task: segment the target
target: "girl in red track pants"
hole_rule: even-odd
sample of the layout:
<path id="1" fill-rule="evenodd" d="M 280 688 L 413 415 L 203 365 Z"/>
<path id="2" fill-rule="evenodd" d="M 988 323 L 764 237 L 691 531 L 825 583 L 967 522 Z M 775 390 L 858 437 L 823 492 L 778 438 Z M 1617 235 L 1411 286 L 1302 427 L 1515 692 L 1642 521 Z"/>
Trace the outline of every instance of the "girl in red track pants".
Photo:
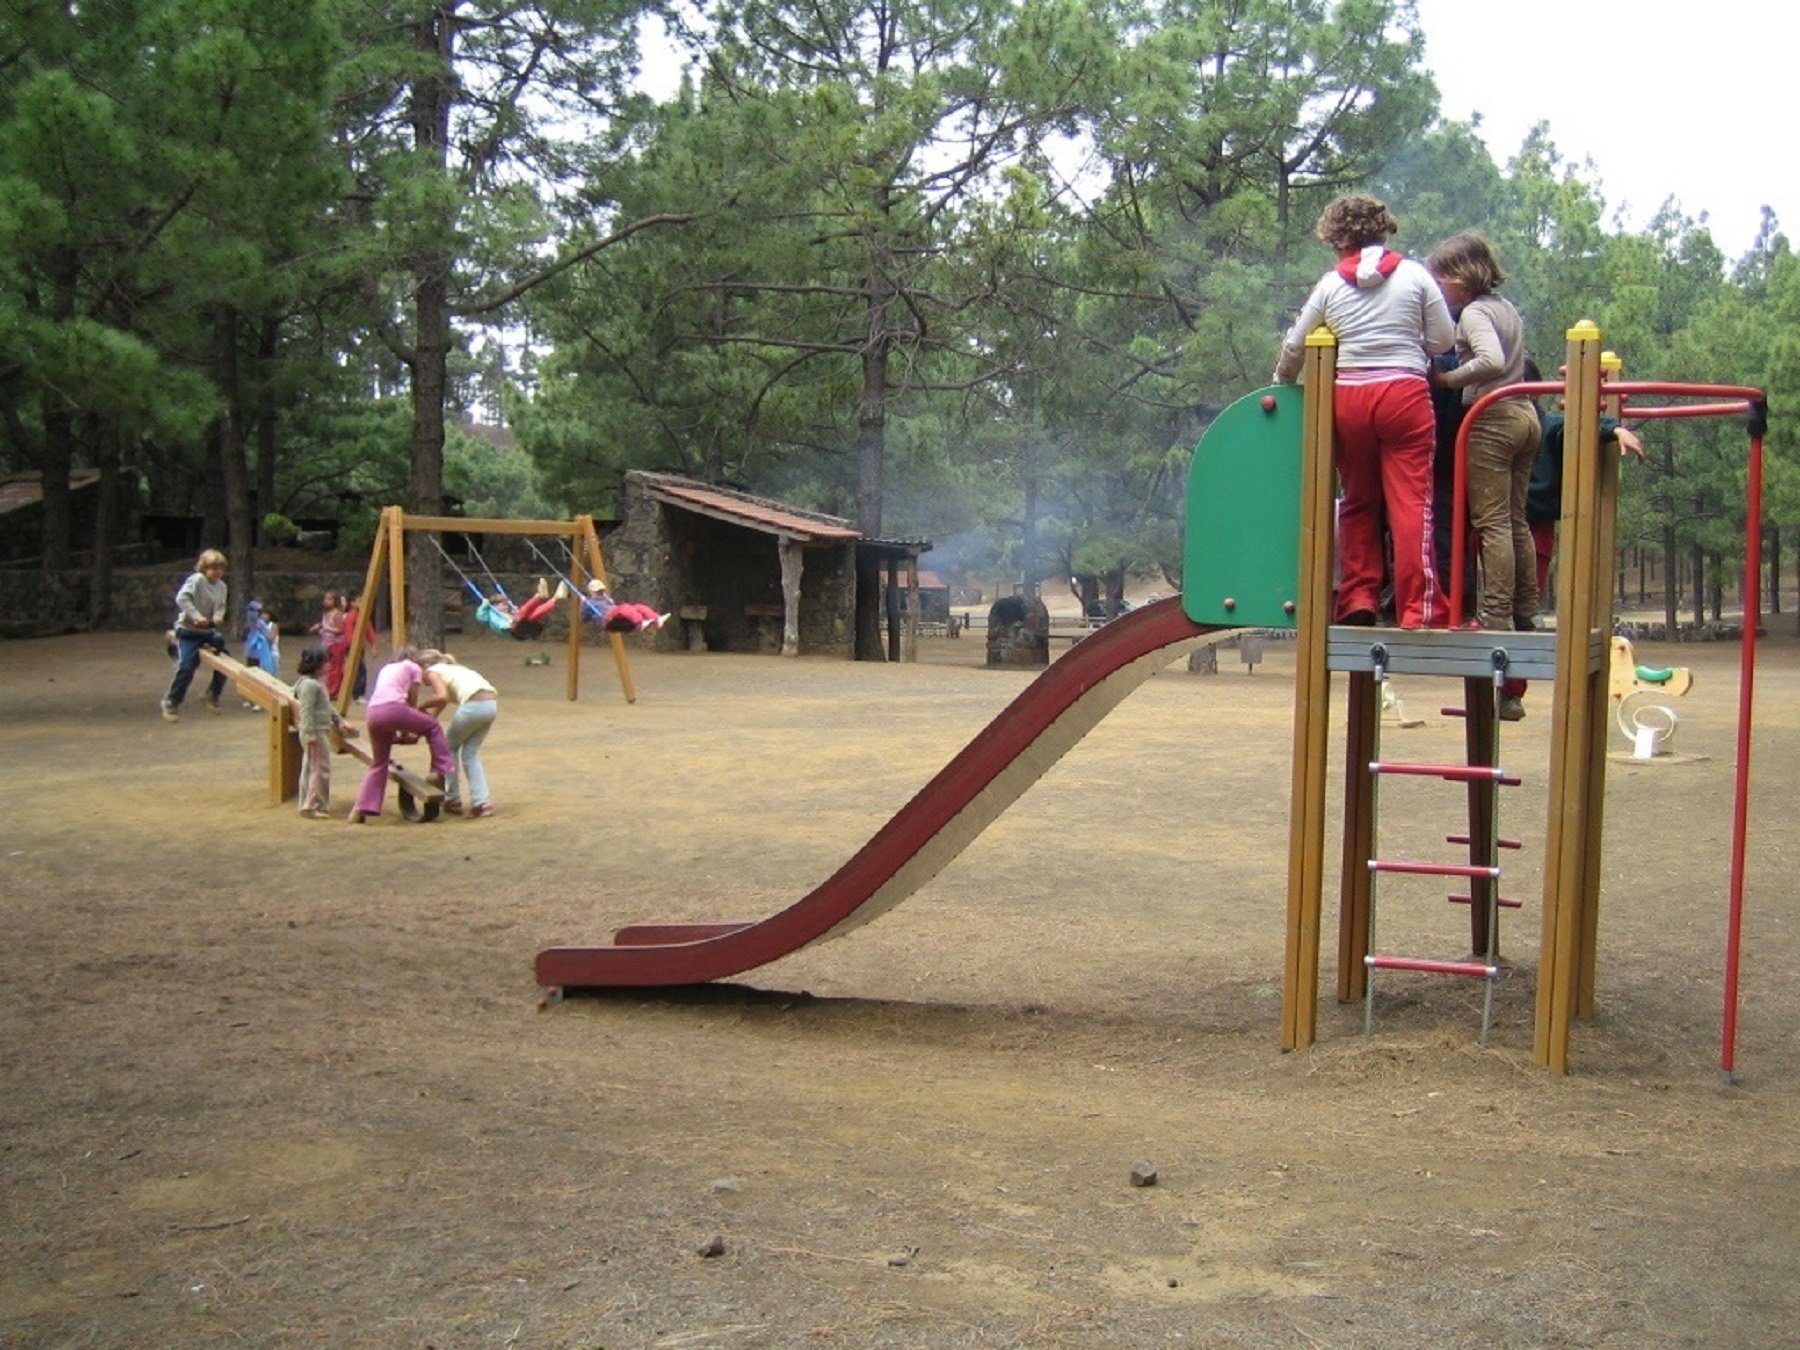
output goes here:
<path id="1" fill-rule="evenodd" d="M 1440 626 L 1446 620 L 1433 555 L 1432 509 L 1434 422 L 1428 384 L 1423 375 L 1402 370 L 1340 370 L 1334 389 L 1334 428 L 1338 444 L 1338 471 L 1343 493 L 1339 506 L 1337 539 L 1340 576 L 1334 619 L 1339 622 L 1378 614 L 1384 576 L 1383 517 L 1393 545 L 1394 607 L 1401 628 Z"/>

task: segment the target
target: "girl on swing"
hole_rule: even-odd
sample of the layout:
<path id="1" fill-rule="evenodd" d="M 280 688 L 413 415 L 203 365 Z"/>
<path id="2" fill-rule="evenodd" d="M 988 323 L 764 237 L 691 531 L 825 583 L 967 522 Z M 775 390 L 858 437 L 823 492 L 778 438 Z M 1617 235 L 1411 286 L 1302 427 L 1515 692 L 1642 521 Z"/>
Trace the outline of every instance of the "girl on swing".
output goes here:
<path id="1" fill-rule="evenodd" d="M 546 582 L 539 578 L 536 594 L 516 606 L 500 591 L 478 605 L 476 616 L 478 622 L 491 631 L 527 641 L 538 636 L 555 605 Z"/>
<path id="2" fill-rule="evenodd" d="M 553 594 L 546 581 L 539 578 L 536 595 L 516 606 L 499 593 L 482 603 L 477 612 L 477 620 L 491 630 L 525 640 L 536 637 L 558 602 L 568 599 L 571 592 L 566 581 L 560 581 Z M 661 628 L 671 616 L 639 603 L 614 601 L 608 593 L 605 583 L 596 578 L 587 584 L 588 598 L 582 602 L 583 615 L 609 631 L 641 631 Z"/>
<path id="3" fill-rule="evenodd" d="M 659 613 L 650 606 L 634 602 L 618 602 L 611 598 L 603 581 L 595 577 L 587 583 L 588 598 L 583 601 L 583 614 L 609 631 L 643 631 L 647 629 L 661 629 L 670 617 L 670 613 Z M 566 583 L 559 585 L 559 591 L 566 594 Z"/>

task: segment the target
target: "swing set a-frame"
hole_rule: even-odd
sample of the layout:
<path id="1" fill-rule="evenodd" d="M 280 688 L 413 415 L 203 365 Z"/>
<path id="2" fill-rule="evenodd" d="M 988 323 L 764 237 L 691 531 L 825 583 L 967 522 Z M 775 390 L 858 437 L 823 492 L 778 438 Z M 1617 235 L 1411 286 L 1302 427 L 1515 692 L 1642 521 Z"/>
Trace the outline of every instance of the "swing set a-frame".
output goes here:
<path id="1" fill-rule="evenodd" d="M 365 627 L 384 569 L 387 575 L 393 646 L 405 645 L 407 628 L 406 539 L 409 532 L 513 535 L 562 540 L 569 554 L 569 596 L 567 600 L 569 623 L 566 693 L 570 701 L 578 699 L 583 606 L 587 579 L 607 580 L 601 548 L 591 516 L 582 515 L 566 521 L 528 520 L 411 515 L 399 506 L 383 507 L 357 609 L 359 620 L 354 624 L 338 699 L 339 712 L 346 710 L 362 658 Z M 625 700 L 635 703 L 636 694 L 621 633 L 607 632 Z"/>

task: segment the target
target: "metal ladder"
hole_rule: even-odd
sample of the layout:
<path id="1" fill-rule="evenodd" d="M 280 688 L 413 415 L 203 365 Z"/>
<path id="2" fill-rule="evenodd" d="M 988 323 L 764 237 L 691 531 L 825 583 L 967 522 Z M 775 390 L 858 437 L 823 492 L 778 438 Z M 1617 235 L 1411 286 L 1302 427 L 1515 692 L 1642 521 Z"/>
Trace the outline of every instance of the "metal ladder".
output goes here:
<path id="1" fill-rule="evenodd" d="M 1492 1025 L 1494 991 L 1501 972 L 1498 956 L 1499 909 L 1520 907 L 1521 901 L 1500 896 L 1499 850 L 1520 848 L 1520 841 L 1499 836 L 1499 788 L 1518 786 L 1520 781 L 1497 764 L 1431 764 L 1376 760 L 1369 763 L 1372 800 L 1378 800 L 1380 780 L 1390 776 L 1433 777 L 1470 786 L 1472 801 L 1481 785 L 1490 787 L 1483 795 L 1487 814 L 1484 830 L 1445 835 L 1446 842 L 1468 847 L 1469 861 L 1458 863 L 1369 857 L 1368 948 L 1365 955 L 1364 1036 L 1373 1034 L 1375 972 L 1383 969 L 1482 978 L 1485 984 L 1482 1010 L 1481 1045 L 1487 1045 Z M 1451 960 L 1375 952 L 1377 879 L 1384 874 L 1427 875 L 1461 879 L 1469 882 L 1469 894 L 1446 897 L 1452 904 L 1481 905 L 1485 911 L 1485 949 L 1477 959 Z M 1506 670 L 1497 661 L 1494 674 L 1496 695 Z M 1374 671 L 1377 681 L 1386 682 L 1385 663 L 1377 660 Z M 1444 709 L 1448 715 L 1466 715 L 1466 709 Z"/>

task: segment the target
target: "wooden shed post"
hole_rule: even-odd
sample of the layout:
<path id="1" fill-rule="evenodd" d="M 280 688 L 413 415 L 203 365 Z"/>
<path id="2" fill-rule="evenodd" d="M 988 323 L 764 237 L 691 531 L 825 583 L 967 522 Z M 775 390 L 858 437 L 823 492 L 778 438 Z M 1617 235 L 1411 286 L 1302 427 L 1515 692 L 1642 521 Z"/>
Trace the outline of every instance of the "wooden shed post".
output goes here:
<path id="1" fill-rule="evenodd" d="M 783 604 L 782 656 L 797 657 L 799 650 L 799 612 L 803 566 L 803 550 L 795 540 L 787 535 L 778 536 L 778 548 Z"/>

